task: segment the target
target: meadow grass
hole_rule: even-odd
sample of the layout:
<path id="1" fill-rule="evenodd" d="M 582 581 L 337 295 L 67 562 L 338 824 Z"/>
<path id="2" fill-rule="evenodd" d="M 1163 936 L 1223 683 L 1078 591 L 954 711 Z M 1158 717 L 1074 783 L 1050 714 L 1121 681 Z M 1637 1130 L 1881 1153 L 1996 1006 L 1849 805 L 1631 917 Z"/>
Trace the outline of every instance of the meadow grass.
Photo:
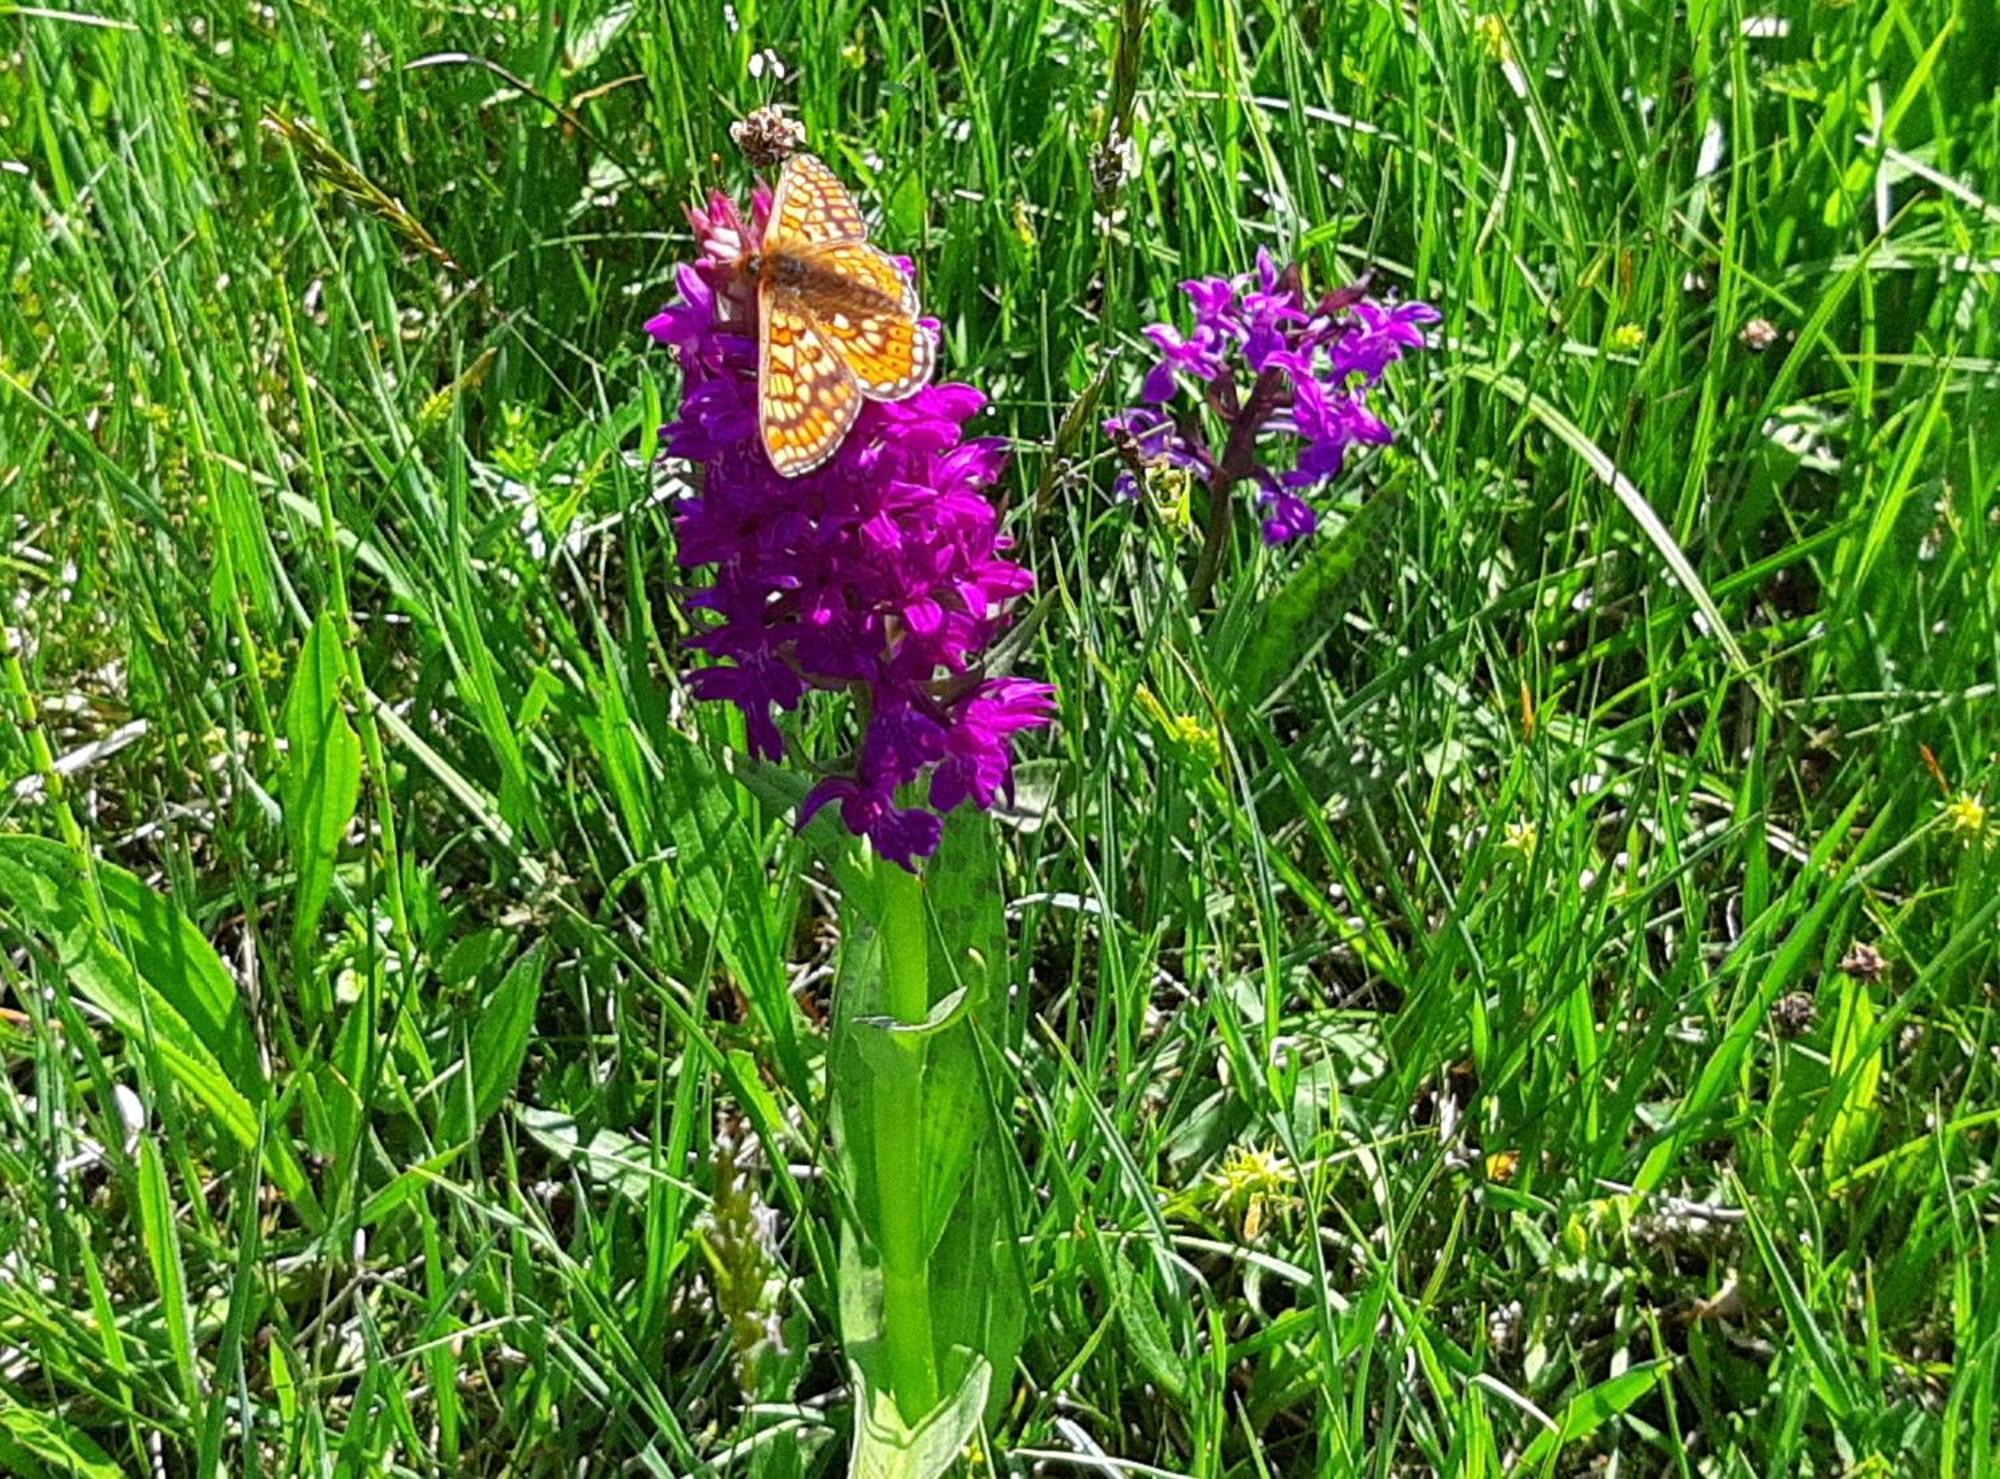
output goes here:
<path id="1" fill-rule="evenodd" d="M 782 100 L 920 270 L 949 368 L 994 394 L 988 428 L 1017 439 L 1008 524 L 1050 600 L 1020 666 L 1057 685 L 1061 724 L 1029 743 L 1002 843 L 1021 1053 L 1017 1098 L 1026 1340 L 973 1463 L 1020 1474 L 1991 1474 L 2000 1463 L 2000 1012 L 1995 983 L 2000 627 L 2000 12 L 1987 3 L 1665 4 L 996 3 L 154 4 L 0 11 L 0 649 L 0 1123 L 0 1469 L 16 1474 L 818 1472 L 839 1468 L 853 1414 L 836 1336 L 839 1185 L 825 1147 L 828 885 L 778 809 L 724 773 L 736 722 L 688 699 L 669 484 L 653 463 L 676 376 L 640 330 L 690 249 L 681 206 L 744 177 L 729 123 Z M 1439 347 L 1399 368 L 1381 405 L 1403 437 L 1342 480 L 1318 546 L 1263 551 L 1245 524 L 1208 610 L 1187 599 L 1198 539 L 1165 499 L 1118 502 L 1096 416 L 1135 391 L 1144 322 L 1176 314 L 1180 278 L 1246 268 L 1257 249 L 1440 306 Z M 254 1032 L 202 1061 L 152 1021 L 158 991 L 193 1008 L 241 999 Z"/>

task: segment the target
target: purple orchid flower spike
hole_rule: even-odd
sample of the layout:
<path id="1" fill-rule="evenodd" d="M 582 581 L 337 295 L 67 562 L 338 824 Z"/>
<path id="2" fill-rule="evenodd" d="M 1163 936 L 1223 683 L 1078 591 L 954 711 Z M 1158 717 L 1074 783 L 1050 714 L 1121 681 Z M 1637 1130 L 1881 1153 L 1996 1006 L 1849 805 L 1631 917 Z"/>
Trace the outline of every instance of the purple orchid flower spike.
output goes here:
<path id="1" fill-rule="evenodd" d="M 829 806 L 882 856 L 913 872 L 939 846 L 944 814 L 965 803 L 990 809 L 1011 786 L 1014 738 L 1052 719 L 1053 691 L 1047 684 L 981 672 L 980 658 L 1010 621 L 1010 606 L 1034 585 L 1029 573 L 1011 560 L 989 492 L 1007 463 L 1003 440 L 964 435 L 987 398 L 969 384 L 934 384 L 899 402 L 866 404 L 839 453 L 817 470 L 791 479 L 777 474 L 760 443 L 757 412 L 757 298 L 744 258 L 757 251 L 770 210 L 770 193 L 758 190 L 747 214 L 721 193 L 689 213 L 699 248 L 697 260 L 677 271 L 678 299 L 646 325 L 655 340 L 675 351 L 684 379 L 679 413 L 662 432 L 666 457 L 690 464 L 698 495 L 681 503 L 675 518 L 679 563 L 689 571 L 712 567 L 712 582 L 686 601 L 713 621 L 688 644 L 710 661 L 687 675 L 696 698 L 734 703 L 745 715 L 753 753 L 782 761 L 789 746 L 775 715 L 801 707 L 815 691 L 856 690 L 867 718 L 852 766 L 818 780 L 799 810 L 800 828 Z"/>
<path id="2" fill-rule="evenodd" d="M 1158 351 L 1133 408 L 1105 420 L 1103 428 L 1127 466 L 1117 481 L 1120 496 L 1135 496 L 1143 472 L 1152 467 L 1188 468 L 1210 488 L 1212 514 L 1191 594 L 1198 605 L 1207 600 L 1226 539 L 1233 487 L 1247 479 L 1257 486 L 1264 540 L 1275 546 L 1316 532 L 1320 518 L 1304 494 L 1343 472 L 1353 446 L 1389 443 L 1394 431 L 1369 406 L 1369 394 L 1404 353 L 1428 347 L 1426 328 L 1441 318 L 1435 307 L 1417 300 L 1385 303 L 1367 295 L 1364 283 L 1309 299 L 1297 266 L 1282 267 L 1261 248 L 1253 272 L 1191 280 L 1181 285 L 1194 310 L 1190 332 L 1162 322 L 1143 331 Z M 1185 390 L 1225 429 L 1219 446 L 1206 440 L 1207 419 L 1171 409 Z"/>

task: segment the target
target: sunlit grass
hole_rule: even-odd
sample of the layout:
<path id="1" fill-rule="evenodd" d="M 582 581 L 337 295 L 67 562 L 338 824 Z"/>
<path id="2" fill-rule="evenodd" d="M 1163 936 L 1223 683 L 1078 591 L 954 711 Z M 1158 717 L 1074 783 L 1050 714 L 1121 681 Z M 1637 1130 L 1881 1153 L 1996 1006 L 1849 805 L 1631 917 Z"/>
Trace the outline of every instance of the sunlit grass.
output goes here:
<path id="1" fill-rule="evenodd" d="M 1 832 L 0 914 L 0 1470 L 167 1473 L 837 1471 L 853 1416 L 838 1344 L 841 1179 L 826 1117 L 833 950 L 827 882 L 778 803 L 721 768 L 741 736 L 686 700 L 669 497 L 651 459 L 675 379 L 640 331 L 688 249 L 680 205 L 742 176 L 727 126 L 759 102 L 785 100 L 920 270 L 948 364 L 996 394 L 985 429 L 1017 439 L 1008 524 L 1051 601 L 1021 666 L 1058 685 L 1061 727 L 1029 744 L 1002 844 L 1019 1077 L 1024 1344 L 981 1461 L 1014 1471 L 1112 1458 L 1185 1474 L 1576 1472 L 1609 1455 L 1628 1473 L 1988 1472 L 1996 1461 L 1997 887 L 2000 131 L 1992 15 L 1894 0 L 1756 16 L 1714 7 L 804 6 L 259 6 L 8 15 L 0 35 Z M 1338 487 L 1319 546 L 1263 551 L 1246 521 L 1211 610 L 1189 604 L 1201 511 L 1117 500 L 1096 419 L 1137 386 L 1140 325 L 1174 312 L 1181 278 L 1244 269 L 1258 247 L 1443 309 L 1438 348 L 1400 368 L 1382 405 L 1403 437 Z M 116 961 L 214 1008 L 210 1066 L 162 1030 Z M 352 760 L 354 803 L 298 765 L 317 746 Z M 1313 558 L 1328 561 L 1321 600 L 1278 598 Z"/>

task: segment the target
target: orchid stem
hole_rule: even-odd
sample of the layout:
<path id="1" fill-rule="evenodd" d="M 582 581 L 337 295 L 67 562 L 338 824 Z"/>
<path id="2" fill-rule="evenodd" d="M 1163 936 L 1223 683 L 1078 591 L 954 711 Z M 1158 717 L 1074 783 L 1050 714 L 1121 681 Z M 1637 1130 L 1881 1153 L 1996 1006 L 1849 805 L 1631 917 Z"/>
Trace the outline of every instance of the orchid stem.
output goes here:
<path id="1" fill-rule="evenodd" d="M 1233 477 L 1224 469 L 1219 471 L 1210 492 L 1210 506 L 1204 541 L 1190 588 L 1190 608 L 1198 611 L 1207 604 L 1217 576 L 1223 551 L 1227 544 L 1233 516 Z"/>
<path id="2" fill-rule="evenodd" d="M 923 1144 L 925 1113 L 922 1098 L 923 1037 L 894 1033 L 896 1051 L 887 1055 L 891 1067 L 869 1087 L 873 1112 L 879 1225 L 876 1231 L 882 1271 L 882 1336 L 895 1398 L 906 1422 L 915 1426 L 937 1405 L 938 1387 L 930 1299 Z M 923 887 L 919 878 L 892 864 L 879 864 L 883 956 L 888 1011 L 899 1023 L 921 1024 L 929 1013 L 928 935 Z"/>
<path id="3" fill-rule="evenodd" d="M 1283 383 L 1278 370 L 1268 368 L 1257 377 L 1248 400 L 1234 416 L 1222 457 L 1216 465 L 1210 489 L 1210 507 L 1203 546 L 1190 586 L 1190 608 L 1198 611 L 1209 602 L 1232 528 L 1234 486 L 1251 472 L 1257 435 L 1277 404 Z"/>

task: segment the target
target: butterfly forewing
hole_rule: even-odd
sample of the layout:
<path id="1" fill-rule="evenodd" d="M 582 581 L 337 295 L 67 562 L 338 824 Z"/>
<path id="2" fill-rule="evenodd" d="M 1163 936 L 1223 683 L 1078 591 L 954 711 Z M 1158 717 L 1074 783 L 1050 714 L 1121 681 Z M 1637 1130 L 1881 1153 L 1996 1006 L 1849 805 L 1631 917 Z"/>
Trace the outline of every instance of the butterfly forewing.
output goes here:
<path id="1" fill-rule="evenodd" d="M 759 387 L 760 425 L 766 451 L 778 473 L 794 477 L 820 466 L 832 456 L 852 425 L 862 401 L 861 386 L 841 355 L 820 336 L 796 292 L 767 286 L 763 291 Z"/>
<path id="2" fill-rule="evenodd" d="M 841 181 L 815 155 L 797 154 L 787 161 L 781 176 L 764 239 L 765 251 L 791 249 L 804 244 L 834 241 L 858 241 L 866 238 L 867 228 L 858 206 Z"/>
<path id="3" fill-rule="evenodd" d="M 918 313 L 919 302 L 914 283 L 904 274 L 896 259 L 877 247 L 861 241 L 838 241 L 805 246 L 790 255 L 802 265 L 824 303 L 855 298 L 883 300 L 880 305 L 913 317 Z"/>

